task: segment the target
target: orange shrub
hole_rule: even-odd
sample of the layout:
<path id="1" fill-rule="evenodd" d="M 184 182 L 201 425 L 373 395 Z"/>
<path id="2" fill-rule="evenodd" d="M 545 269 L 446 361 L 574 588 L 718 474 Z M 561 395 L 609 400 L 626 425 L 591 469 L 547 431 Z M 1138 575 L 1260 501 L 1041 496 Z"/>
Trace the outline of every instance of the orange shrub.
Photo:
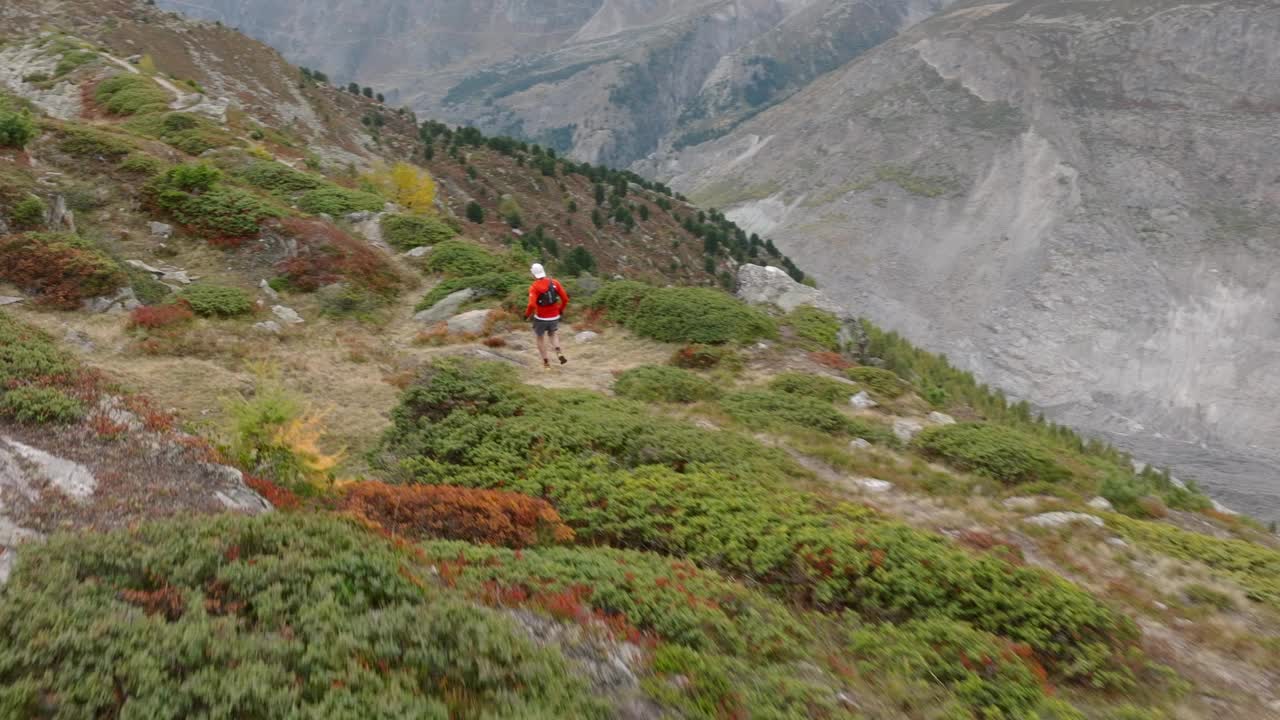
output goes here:
<path id="1" fill-rule="evenodd" d="M 378 294 L 392 294 L 401 287 L 402 279 L 384 256 L 368 245 L 336 227 L 323 221 L 297 218 L 288 218 L 278 222 L 280 229 L 299 243 L 297 253 L 279 264 L 278 269 L 297 289 L 309 292 L 334 283 L 345 280 Z"/>
<path id="2" fill-rule="evenodd" d="M 816 363 L 828 367 L 839 370 L 843 370 L 848 369 L 854 366 L 852 362 L 839 353 L 827 351 L 810 352 L 808 357 Z"/>
<path id="3" fill-rule="evenodd" d="M 129 325 L 131 328 L 158 329 L 189 322 L 194 320 L 195 316 L 189 306 L 184 303 L 139 307 L 133 310 L 130 315 Z"/>
<path id="4" fill-rule="evenodd" d="M 35 293 L 37 303 L 61 309 L 76 309 L 83 299 L 109 295 L 127 284 L 128 278 L 116 264 L 87 242 L 73 235 L 46 233 L 30 233 L 0 237 L 0 278 Z"/>
<path id="5" fill-rule="evenodd" d="M 566 542 L 573 538 L 573 531 L 562 522 L 557 512 L 545 501 L 515 493 L 448 486 L 395 486 L 377 482 L 367 482 L 350 486 L 339 507 L 381 525 L 392 533 L 419 538 L 446 538 L 518 548 L 536 545 L 547 541 Z"/>

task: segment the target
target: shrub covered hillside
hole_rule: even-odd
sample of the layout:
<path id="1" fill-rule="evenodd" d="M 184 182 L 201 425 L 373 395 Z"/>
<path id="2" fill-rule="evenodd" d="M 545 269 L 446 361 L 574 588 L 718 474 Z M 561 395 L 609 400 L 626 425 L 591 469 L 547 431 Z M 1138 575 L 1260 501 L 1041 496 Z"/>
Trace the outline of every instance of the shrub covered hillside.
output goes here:
<path id="1" fill-rule="evenodd" d="M 420 120 L 359 83 L 345 90 L 217 23 L 192 23 L 135 0 L 0 4 L 0 355 L 0 720 L 80 718 L 605 718 L 701 720 L 1271 720 L 1280 710 L 1280 547 L 1272 531 L 1218 509 L 1195 487 L 1044 419 L 896 335 L 815 309 L 747 305 L 732 294 L 740 262 L 772 263 L 804 276 L 768 242 L 630 172 L 583 165 L 526 142 Z M 543 370 L 523 315 L 532 261 L 543 262 L 573 296 L 560 332 L 568 364 Z"/>

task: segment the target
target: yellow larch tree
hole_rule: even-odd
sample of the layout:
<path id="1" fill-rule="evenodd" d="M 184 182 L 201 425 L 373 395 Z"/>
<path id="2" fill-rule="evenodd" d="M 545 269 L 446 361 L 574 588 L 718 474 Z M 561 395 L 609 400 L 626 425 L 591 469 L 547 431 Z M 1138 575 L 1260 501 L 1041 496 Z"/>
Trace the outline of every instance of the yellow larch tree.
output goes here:
<path id="1" fill-rule="evenodd" d="M 414 213 L 423 214 L 433 211 L 436 194 L 436 184 L 430 173 L 423 169 L 405 162 L 398 162 L 389 167 L 382 164 L 375 167 L 364 179 L 385 197 Z"/>

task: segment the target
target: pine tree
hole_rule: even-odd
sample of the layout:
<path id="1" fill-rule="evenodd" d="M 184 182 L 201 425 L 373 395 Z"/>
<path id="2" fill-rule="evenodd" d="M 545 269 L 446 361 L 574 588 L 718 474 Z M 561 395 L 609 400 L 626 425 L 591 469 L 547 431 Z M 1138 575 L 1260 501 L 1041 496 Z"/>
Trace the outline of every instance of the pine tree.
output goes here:
<path id="1" fill-rule="evenodd" d="M 485 211 L 476 201 L 470 201 L 466 208 L 466 216 L 469 221 L 473 223 L 480 224 L 485 221 Z"/>

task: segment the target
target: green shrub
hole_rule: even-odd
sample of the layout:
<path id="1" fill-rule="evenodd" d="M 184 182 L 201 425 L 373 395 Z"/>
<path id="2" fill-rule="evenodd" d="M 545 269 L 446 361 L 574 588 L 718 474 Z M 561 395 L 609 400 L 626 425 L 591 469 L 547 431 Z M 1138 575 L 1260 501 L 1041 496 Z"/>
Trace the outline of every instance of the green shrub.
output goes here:
<path id="1" fill-rule="evenodd" d="M 879 368 L 869 367 L 855 367 L 847 370 L 846 375 L 852 380 L 864 386 L 873 394 L 886 399 L 896 399 L 905 393 L 908 387 L 897 375 L 890 371 Z"/>
<path id="2" fill-rule="evenodd" d="M 860 671 L 869 676 L 895 675 L 924 683 L 939 684 L 955 695 L 953 702 L 964 709 L 963 717 L 996 718 L 1031 718 L 1045 696 L 1030 660 L 1019 657 L 1012 643 L 962 623 L 941 619 L 928 619 L 899 625 L 875 625 L 860 627 L 850 633 L 848 649 L 857 660 Z"/>
<path id="3" fill-rule="evenodd" d="M 640 401 L 653 402 L 691 403 L 716 399 L 720 394 L 719 388 L 708 380 L 690 371 L 673 367 L 648 365 L 635 367 L 624 372 L 615 381 L 613 389 L 618 396 Z"/>
<path id="4" fill-rule="evenodd" d="M 230 146 L 237 143 L 236 138 L 217 124 L 201 116 L 188 113 L 176 112 L 162 115 L 155 113 L 133 117 L 124 123 L 125 127 L 141 135 L 156 138 L 190 155 L 199 155 L 211 149 Z"/>
<path id="5" fill-rule="evenodd" d="M 653 292 L 655 288 L 645 283 L 623 280 L 606 283 L 591 297 L 591 307 L 603 309 L 608 315 L 621 324 L 625 324 L 635 311 L 640 302 Z"/>
<path id="6" fill-rule="evenodd" d="M 35 424 L 55 423 L 64 424 L 75 422 L 83 416 L 85 411 L 84 406 L 78 401 L 57 388 L 26 386 L 9 390 L 0 395 L 0 417 L 8 417 L 22 423 Z"/>
<path id="7" fill-rule="evenodd" d="M 0 620 L 10 641 L 0 645 L 0 665 L 6 675 L 0 703 L 13 717 L 417 717 L 605 717 L 604 709 L 587 695 L 585 684 L 557 652 L 539 649 L 507 619 L 416 583 L 402 557 L 374 537 L 341 521 L 308 515 L 274 513 L 258 518 L 226 516 L 149 525 L 115 533 L 58 536 L 25 550 L 0 601 Z"/>
<path id="8" fill-rule="evenodd" d="M 809 306 L 800 306 L 787 315 L 784 321 L 807 346 L 814 350 L 840 351 L 838 336 L 842 325 L 840 320 L 832 313 Z"/>
<path id="9" fill-rule="evenodd" d="M 468 220 L 473 223 L 480 224 L 485 222 L 485 212 L 482 206 L 474 201 L 470 201 L 466 207 L 465 213 Z"/>
<path id="10" fill-rule="evenodd" d="M 194 230 L 216 238 L 240 238 L 258 234 L 262 220 L 282 215 L 279 211 L 255 195 L 239 188 L 221 184 L 219 170 L 203 163 L 175 166 L 163 175 L 152 179 L 144 188 L 144 194 L 157 206 L 166 211 L 178 222 Z"/>
<path id="11" fill-rule="evenodd" d="M 1206 605 L 1221 611 L 1232 610 L 1235 603 L 1229 594 L 1223 592 L 1198 583 L 1194 583 L 1184 587 L 1183 592 L 1189 602 L 1196 605 Z"/>
<path id="12" fill-rule="evenodd" d="M 637 334 L 665 342 L 684 342 L 714 344 L 733 342 L 747 342 L 776 335 L 776 325 L 770 317 L 718 290 L 685 287 L 652 289 L 635 307 L 623 310 L 621 322 Z"/>
<path id="13" fill-rule="evenodd" d="M 322 178 L 295 170 L 279 162 L 268 160 L 257 160 L 234 173 L 237 177 L 248 184 L 266 191 L 285 195 L 319 189 L 330 185 Z"/>
<path id="14" fill-rule="evenodd" d="M 182 291 L 179 298 L 190 305 L 193 312 L 202 317 L 229 318 L 244 315 L 253 311 L 254 303 L 248 294 L 237 288 L 215 285 L 193 285 Z"/>
<path id="15" fill-rule="evenodd" d="M 107 79 L 100 83 L 95 92 L 95 100 L 109 112 L 116 115 L 134 115 L 166 111 L 171 100 L 170 94 L 148 78 L 133 74 L 120 74 Z"/>
<path id="16" fill-rule="evenodd" d="M 783 373 L 773 377 L 769 383 L 769 388 L 777 392 L 798 395 L 828 402 L 847 402 L 850 397 L 857 393 L 858 388 L 852 384 L 824 376 L 806 373 Z"/>
<path id="17" fill-rule="evenodd" d="M 833 407 L 830 402 L 796 394 L 773 391 L 746 391 L 728 395 L 721 400 L 722 407 L 736 420 L 751 429 L 785 429 L 795 427 L 826 433 L 847 435 L 882 444 L 894 444 L 893 434 L 885 428 L 843 414 Z"/>
<path id="18" fill-rule="evenodd" d="M 1130 540 L 1151 550 L 1179 559 L 1201 563 L 1239 583 L 1250 599 L 1280 609 L 1280 551 L 1243 540 L 1217 538 L 1181 529 L 1170 524 L 1132 519 L 1117 514 L 1107 517 L 1108 526 Z"/>
<path id="19" fill-rule="evenodd" d="M 582 587 L 582 600 L 589 608 L 622 619 L 638 629 L 656 634 L 663 640 L 694 648 L 771 661 L 800 658 L 803 647 L 814 638 L 780 602 L 719 574 L 697 568 L 688 563 L 655 554 L 607 548 L 563 547 L 516 550 L 443 541 L 427 543 L 423 547 L 431 564 L 448 563 L 449 578 L 457 587 L 477 596 L 495 589 L 507 598 L 530 603 Z"/>
<path id="20" fill-rule="evenodd" d="M 377 212 L 382 210 L 386 200 L 375 194 L 334 186 L 326 186 L 306 192 L 298 200 L 298 207 L 305 212 L 313 215 L 324 214 L 336 217 L 360 211 Z"/>
<path id="21" fill-rule="evenodd" d="M 67 74 L 84 65 L 94 61 L 99 57 L 97 53 L 89 50 L 77 49 L 73 49 L 63 53 L 54 71 L 54 77 L 60 77 Z"/>
<path id="22" fill-rule="evenodd" d="M 29 111 L 24 110 L 10 110 L 0 107 L 0 147 L 8 147 L 22 149 L 39 134 L 36 124 Z"/>
<path id="23" fill-rule="evenodd" d="M 33 228 L 44 223 L 47 209 L 44 203 L 39 197 L 32 195 L 15 204 L 10 213 L 10 219 L 18 228 Z"/>
<path id="24" fill-rule="evenodd" d="M 155 157 L 142 153 L 132 152 L 117 166 L 121 171 L 149 177 L 159 174 L 164 168 L 164 164 Z"/>
<path id="25" fill-rule="evenodd" d="M 500 273 L 509 269 L 509 262 L 473 243 L 461 240 L 449 240 L 436 245 L 424 265 L 428 271 L 461 277 Z"/>
<path id="26" fill-rule="evenodd" d="M 426 310 L 449 295 L 460 290 L 470 288 L 476 291 L 480 297 L 491 296 L 506 297 L 517 291 L 524 292 L 530 281 L 527 275 L 516 272 L 499 272 L 472 276 L 446 279 L 435 286 L 418 304 L 415 311 Z"/>
<path id="27" fill-rule="evenodd" d="M 978 423 L 962 423 L 929 428 L 920 433 L 914 440 L 915 447 L 928 457 L 941 460 L 958 469 L 987 476 L 1009 485 L 1037 482 L 1053 483 L 1068 479 L 1070 472 L 1058 463 L 1051 452 L 1035 437 L 1008 427 Z"/>
<path id="28" fill-rule="evenodd" d="M 434 246 L 454 238 L 457 234 L 455 230 L 437 217 L 431 216 L 399 215 L 390 215 L 383 218 L 381 225 L 384 237 L 391 246 L 404 251 L 421 246 Z"/>
<path id="29" fill-rule="evenodd" d="M 1169 476 L 1152 468 L 1146 468 L 1137 474 L 1122 469 L 1107 476 L 1101 484 L 1099 494 L 1111 502 L 1116 510 L 1132 517 L 1141 518 L 1150 517 L 1150 505 L 1144 502 L 1145 498 L 1158 498 L 1169 508 L 1191 511 L 1203 511 L 1212 507 L 1212 502 L 1195 488 L 1175 484 Z"/>
<path id="30" fill-rule="evenodd" d="M 123 268 L 129 278 L 129 283 L 138 301 L 147 306 L 156 305 L 164 301 L 172 294 L 172 290 L 166 285 L 158 280 L 151 273 L 126 264 Z"/>
<path id="31" fill-rule="evenodd" d="M 805 475 L 785 454 L 731 432 L 702 430 L 677 420 L 650 415 L 642 405 L 579 391 L 536 390 L 517 385 L 509 367 L 448 361 L 429 366 L 418 383 L 405 392 L 379 454 L 371 459 L 392 477 L 419 482 L 506 489 L 549 500 L 583 543 L 660 552 L 761 582 L 775 592 L 818 608 L 854 610 L 877 619 L 950 618 L 1028 645 L 1061 677 L 1123 686 L 1131 676 L 1111 658 L 1135 639 L 1135 627 L 1077 588 L 1043 571 L 1015 567 L 993 555 L 960 551 L 944 539 L 883 518 L 871 510 L 788 489 L 787 480 Z"/>
<path id="32" fill-rule="evenodd" d="M 112 134 L 88 127 L 75 125 L 65 125 L 58 128 L 57 132 L 60 137 L 58 148 L 63 152 L 76 157 L 111 162 L 116 162 L 133 151 L 133 146 L 125 140 Z"/>
<path id="33" fill-rule="evenodd" d="M 79 374 L 79 367 L 72 357 L 59 349 L 47 335 L 40 331 L 19 322 L 3 312 L 0 312 L 0 392 L 32 383 L 65 383 Z"/>

